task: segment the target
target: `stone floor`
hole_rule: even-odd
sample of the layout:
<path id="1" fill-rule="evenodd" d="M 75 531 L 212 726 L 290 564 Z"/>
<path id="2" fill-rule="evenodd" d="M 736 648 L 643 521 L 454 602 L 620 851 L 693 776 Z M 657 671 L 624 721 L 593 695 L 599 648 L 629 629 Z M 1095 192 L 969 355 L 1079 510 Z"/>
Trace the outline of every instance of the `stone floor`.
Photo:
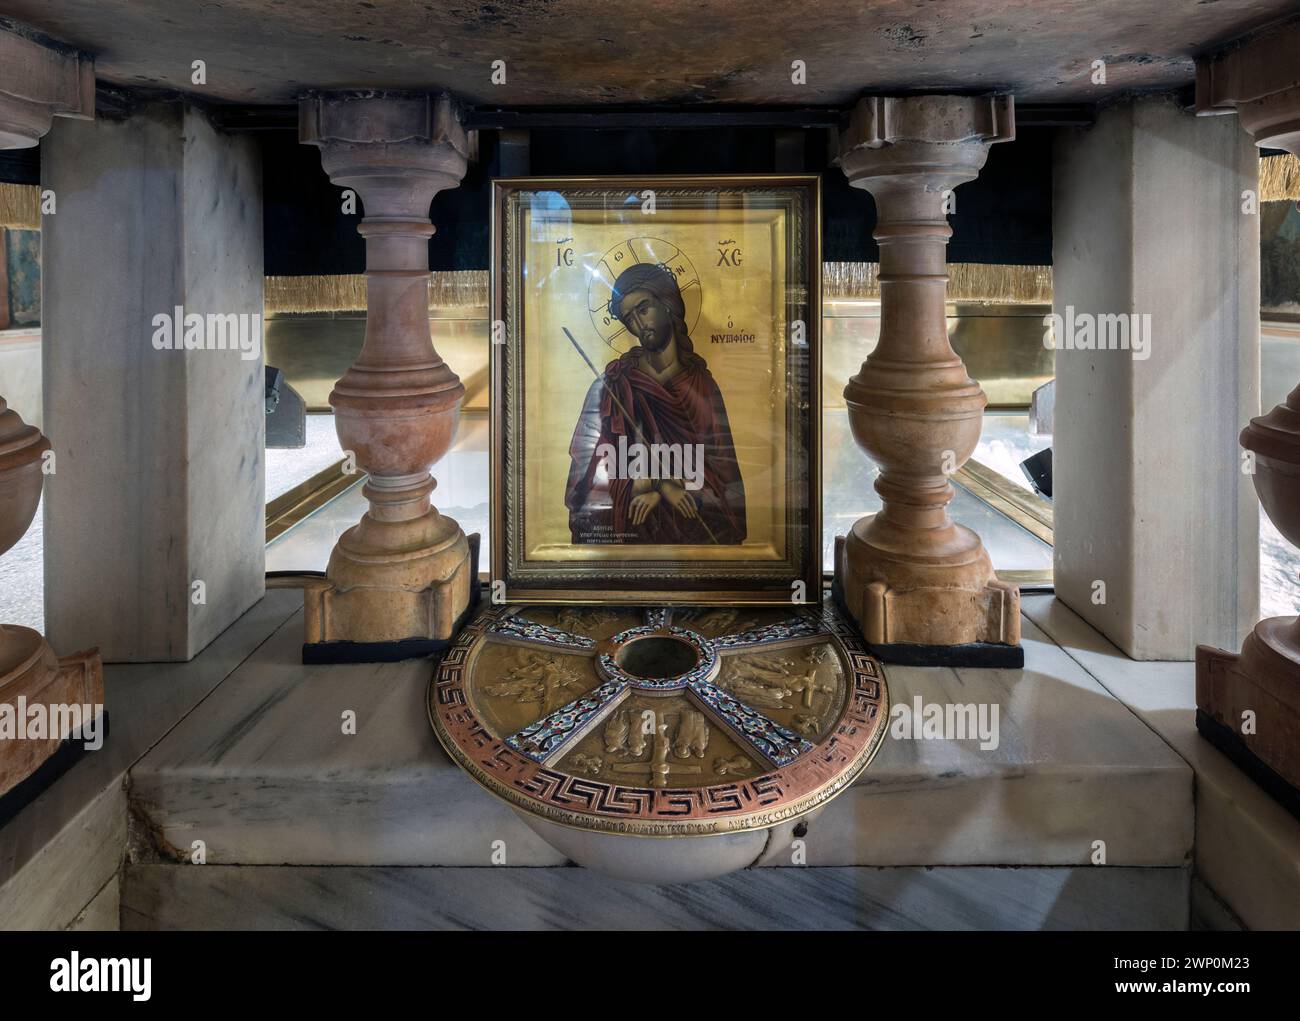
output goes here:
<path id="1" fill-rule="evenodd" d="M 127 770 L 239 667 L 286 619 L 302 608 L 299 592 L 273 592 L 249 610 L 189 664 L 116 665 L 105 668 L 105 698 L 112 725 L 101 751 L 86 754 L 39 797 L 0 828 L 0 929 L 63 928 L 84 915 L 102 922 L 115 895 L 126 848 L 129 815 L 126 794 Z"/>
<path id="2" fill-rule="evenodd" d="M 207 699 L 132 769 L 129 802 L 142 834 L 121 885 L 122 920 L 129 927 L 188 927 L 197 925 L 665 928 L 694 927 L 1186 927 L 1193 832 L 1192 772 L 1178 756 L 1030 622 L 1025 621 L 1027 668 L 1015 671 L 891 668 L 887 675 L 895 701 L 983 703 L 1000 707 L 999 745 L 981 749 L 979 741 L 888 740 L 867 774 L 812 821 L 804 840 L 805 866 L 794 866 L 792 848 L 769 847 L 756 868 L 714 883 L 660 891 L 615 883 L 573 867 L 446 759 L 422 712 L 430 674 L 426 663 L 305 667 L 297 663 L 302 621 L 296 612 Z M 339 720 L 349 708 L 357 714 L 357 734 L 343 734 Z M 198 840 L 207 863 L 190 864 Z M 493 868 L 492 855 L 503 848 L 507 865 Z M 1090 864 L 1103 844 L 1106 866 Z"/>
<path id="3" fill-rule="evenodd" d="M 1186 926 L 1187 876 L 1186 869 L 1117 868 L 878 868 L 822 867 L 765 869 L 760 877 L 749 871 L 691 886 L 661 887 L 615 882 L 579 868 L 292 868 L 156 866 L 130 867 L 121 901 L 122 929 L 249 928 L 297 929 L 383 927 L 397 929 L 619 930 L 748 929 L 811 930 L 852 929 L 1059 929 L 1164 930 Z"/>
<path id="4" fill-rule="evenodd" d="M 167 734 L 131 771 L 131 805 L 164 856 L 188 855 L 193 839 L 204 840 L 208 865 L 489 866 L 495 841 L 505 841 L 511 864 L 542 867 L 565 860 L 518 821 L 505 805 L 486 795 L 446 757 L 429 727 L 424 706 L 431 671 L 427 662 L 326 666 L 301 666 L 302 618 L 296 612 L 202 704 Z M 870 770 L 811 824 L 805 843 L 809 863 L 823 866 L 1088 865 L 1096 840 L 1105 840 L 1108 865 L 1180 868 L 1188 863 L 1192 841 L 1192 774 L 1187 765 L 1075 661 L 1026 620 L 1024 670 L 965 670 L 895 667 L 886 670 L 893 702 L 982 703 L 1000 708 L 999 746 L 985 750 L 977 740 L 887 740 Z M 357 734 L 344 734 L 339 721 L 349 709 L 357 715 Z"/>
<path id="5" fill-rule="evenodd" d="M 1195 728 L 1195 681 L 1192 663 L 1136 662 L 1128 658 L 1052 596 L 1029 596 L 1022 601 L 1022 613 L 1048 636 L 1191 766 L 1196 776 L 1195 865 L 1197 876 L 1251 928 L 1300 930 L 1300 822 L 1267 796 L 1236 767 L 1199 735 Z"/>
<path id="6" fill-rule="evenodd" d="M 105 683 L 115 727 L 103 751 L 87 757 L 0 831 L 0 928 L 200 926 L 689 927 L 694 925 L 905 928 L 1186 927 L 1197 896 L 1218 906 L 1213 923 L 1300 928 L 1300 826 L 1194 734 L 1191 665 L 1130 662 L 1052 596 L 1025 597 L 1026 668 L 1020 671 L 889 668 L 893 700 L 985 702 L 1000 706 L 999 747 L 981 750 L 978 741 L 888 739 L 869 771 L 808 826 L 805 866 L 793 865 L 789 848 L 771 847 L 758 867 L 713 884 L 657 889 L 613 883 L 567 863 L 445 759 L 424 716 L 428 663 L 302 667 L 300 593 L 275 589 L 191 664 L 108 667 Z M 340 723 L 345 708 L 357 712 L 357 734 L 344 735 Z M 178 864 L 202 840 L 207 864 Z M 492 841 L 505 841 L 506 866 L 491 865 Z M 1106 865 L 1092 863 L 1102 840 Z"/>

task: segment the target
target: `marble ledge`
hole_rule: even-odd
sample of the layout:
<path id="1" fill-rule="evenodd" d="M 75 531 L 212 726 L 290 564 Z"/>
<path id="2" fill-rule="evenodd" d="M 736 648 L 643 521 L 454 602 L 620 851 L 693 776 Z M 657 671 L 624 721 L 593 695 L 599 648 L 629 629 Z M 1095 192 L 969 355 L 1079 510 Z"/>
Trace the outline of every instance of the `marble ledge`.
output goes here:
<path id="1" fill-rule="evenodd" d="M 284 590 L 271 592 L 233 624 L 191 663 L 112 665 L 105 667 L 105 696 L 111 730 L 101 750 L 85 754 L 68 772 L 0 829 L 0 929 L 61 928 L 74 920 L 119 869 L 126 850 L 127 802 L 124 787 L 128 768 L 214 689 L 288 617 L 301 609 L 301 593 Z"/>
<path id="2" fill-rule="evenodd" d="M 120 927 L 120 876 L 115 874 L 66 928 L 71 931 L 117 931 Z"/>
<path id="3" fill-rule="evenodd" d="M 122 929 L 286 929 L 695 930 L 707 929 L 874 930 L 1177 930 L 1187 928 L 1189 868 L 1099 867 L 1023 868 L 804 868 L 750 869 L 713 881 L 682 886 L 650 886 L 617 882 L 580 868 L 355 868 L 146 865 L 126 868 L 121 895 Z"/>
<path id="4" fill-rule="evenodd" d="M 178 859 L 202 838 L 210 865 L 475 866 L 488 864 L 493 841 L 504 839 L 512 866 L 560 865 L 564 860 L 448 760 L 428 725 L 424 703 L 431 670 L 427 662 L 304 668 L 298 661 L 302 621 L 296 614 L 131 770 L 131 806 L 150 821 L 158 843 L 140 853 Z M 806 843 L 809 866 L 988 865 L 1052 866 L 1089 864 L 1097 840 L 1104 841 L 1109 866 L 1181 867 L 1190 860 L 1192 841 L 1192 773 L 1185 763 L 1071 657 L 1026 620 L 1026 668 L 1020 671 L 888 668 L 893 700 L 990 703 L 1000 710 L 1000 745 L 982 752 L 975 741 L 907 741 L 890 738 L 862 779 L 810 822 Z M 763 864 L 789 864 L 789 848 L 770 847 Z M 342 734 L 341 715 L 349 708 L 357 713 L 357 734 Z"/>
<path id="5" fill-rule="evenodd" d="M 1296 820 L 1195 730 L 1195 670 L 1191 662 L 1137 662 L 1130 659 L 1052 595 L 1023 596 L 1022 614 L 1068 651 L 1072 657 L 1187 762 L 1195 774 L 1195 872 L 1248 928 L 1300 930 L 1300 820 Z"/>

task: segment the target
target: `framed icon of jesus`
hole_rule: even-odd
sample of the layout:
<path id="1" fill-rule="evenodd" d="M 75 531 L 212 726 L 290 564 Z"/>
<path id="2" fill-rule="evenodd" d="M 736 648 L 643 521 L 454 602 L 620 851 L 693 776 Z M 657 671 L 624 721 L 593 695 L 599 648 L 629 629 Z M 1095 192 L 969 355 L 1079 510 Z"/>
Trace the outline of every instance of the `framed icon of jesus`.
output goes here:
<path id="1" fill-rule="evenodd" d="M 494 180 L 492 299 L 492 591 L 501 602 L 770 605 L 820 601 L 820 188 L 816 175 L 760 175 L 739 177 L 525 178 Z"/>

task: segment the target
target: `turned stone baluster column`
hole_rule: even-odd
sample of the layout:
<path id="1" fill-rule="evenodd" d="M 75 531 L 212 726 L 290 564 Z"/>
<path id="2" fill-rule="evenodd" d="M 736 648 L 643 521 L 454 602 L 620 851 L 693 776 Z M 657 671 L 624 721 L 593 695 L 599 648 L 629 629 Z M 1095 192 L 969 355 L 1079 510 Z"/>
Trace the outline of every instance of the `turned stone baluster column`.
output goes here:
<path id="1" fill-rule="evenodd" d="M 1300 818 L 1300 615 L 1259 620 L 1237 654 L 1208 646 L 1197 647 L 1196 666 L 1197 727 L 1199 731 Z M 1280 148 L 1300 157 L 1300 24 L 1292 24 L 1215 57 L 1197 61 L 1196 112 L 1208 114 L 1236 111 L 1241 124 L 1261 148 Z M 1240 445 L 1250 453 L 1255 490 L 1269 518 L 1289 542 L 1300 547 L 1300 384 L 1269 413 L 1252 419 L 1240 434 Z M 1233 578 L 1222 578 L 1217 584 L 1233 584 Z"/>
<path id="2" fill-rule="evenodd" d="M 428 212 L 437 192 L 457 186 L 466 172 L 468 140 L 447 97 L 342 95 L 305 98 L 300 105 L 300 140 L 320 147 L 323 167 L 335 184 L 357 191 L 366 213 L 358 229 L 366 240 L 368 301 L 364 349 L 330 394 L 340 443 L 370 476 L 363 490 L 371 506 L 360 522 L 341 535 L 328 564 L 327 582 L 306 591 L 307 642 L 391 643 L 417 639 L 406 651 L 420 654 L 419 640 L 437 642 L 449 639 L 470 602 L 471 566 L 468 540 L 455 520 L 441 515 L 429 500 L 435 485 L 428 468 L 451 448 L 465 388 L 432 346 L 428 313 L 428 241 L 434 231 Z"/>
<path id="3" fill-rule="evenodd" d="M 859 102 L 841 139 L 840 164 L 850 183 L 871 192 L 878 212 L 874 236 L 880 248 L 881 323 L 879 344 L 844 390 L 854 439 L 881 468 L 875 486 L 884 503 L 882 511 L 859 520 L 836 553 L 836 587 L 867 642 L 888 659 L 1012 665 L 1023 660 L 1018 648 L 978 649 L 977 643 L 1019 644 L 1018 589 L 998 581 L 978 535 L 952 521 L 946 508 L 954 493 L 948 477 L 970 457 L 978 441 L 986 398 L 948 342 L 945 311 L 947 223 L 945 201 L 957 184 L 974 179 L 985 162 L 989 144 L 1014 137 L 1013 105 L 1010 97 L 923 96 L 906 98 L 868 97 Z"/>
<path id="4" fill-rule="evenodd" d="M 0 149 L 33 147 L 48 132 L 55 115 L 91 119 L 94 113 L 94 71 L 91 59 L 67 50 L 59 50 L 0 28 Z M 0 705 L 7 706 L 25 733 L 28 713 L 44 707 L 47 719 L 59 719 L 51 712 L 90 705 L 97 715 L 104 702 L 102 664 L 98 651 L 91 649 L 59 658 L 41 634 L 30 628 L 0 623 Z M 13 547 L 28 529 L 34 517 L 44 484 L 45 456 L 52 446 L 40 431 L 24 422 L 0 395 L 0 556 Z M 0 739 L 0 796 L 31 776 L 74 733 L 57 732 L 43 736 L 19 738 L 15 733 Z M 90 719 L 82 719 L 82 737 L 88 741 L 97 729 Z"/>

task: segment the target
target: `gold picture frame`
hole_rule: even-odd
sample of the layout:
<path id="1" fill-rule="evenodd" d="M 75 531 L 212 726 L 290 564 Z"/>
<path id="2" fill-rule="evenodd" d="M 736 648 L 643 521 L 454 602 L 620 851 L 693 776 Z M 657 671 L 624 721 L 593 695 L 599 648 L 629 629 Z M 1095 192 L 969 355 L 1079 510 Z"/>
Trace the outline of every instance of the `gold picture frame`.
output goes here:
<path id="1" fill-rule="evenodd" d="M 497 602 L 772 605 L 821 601 L 820 414 L 821 195 L 818 175 L 776 175 L 525 178 L 494 179 L 492 214 L 492 593 Z"/>

